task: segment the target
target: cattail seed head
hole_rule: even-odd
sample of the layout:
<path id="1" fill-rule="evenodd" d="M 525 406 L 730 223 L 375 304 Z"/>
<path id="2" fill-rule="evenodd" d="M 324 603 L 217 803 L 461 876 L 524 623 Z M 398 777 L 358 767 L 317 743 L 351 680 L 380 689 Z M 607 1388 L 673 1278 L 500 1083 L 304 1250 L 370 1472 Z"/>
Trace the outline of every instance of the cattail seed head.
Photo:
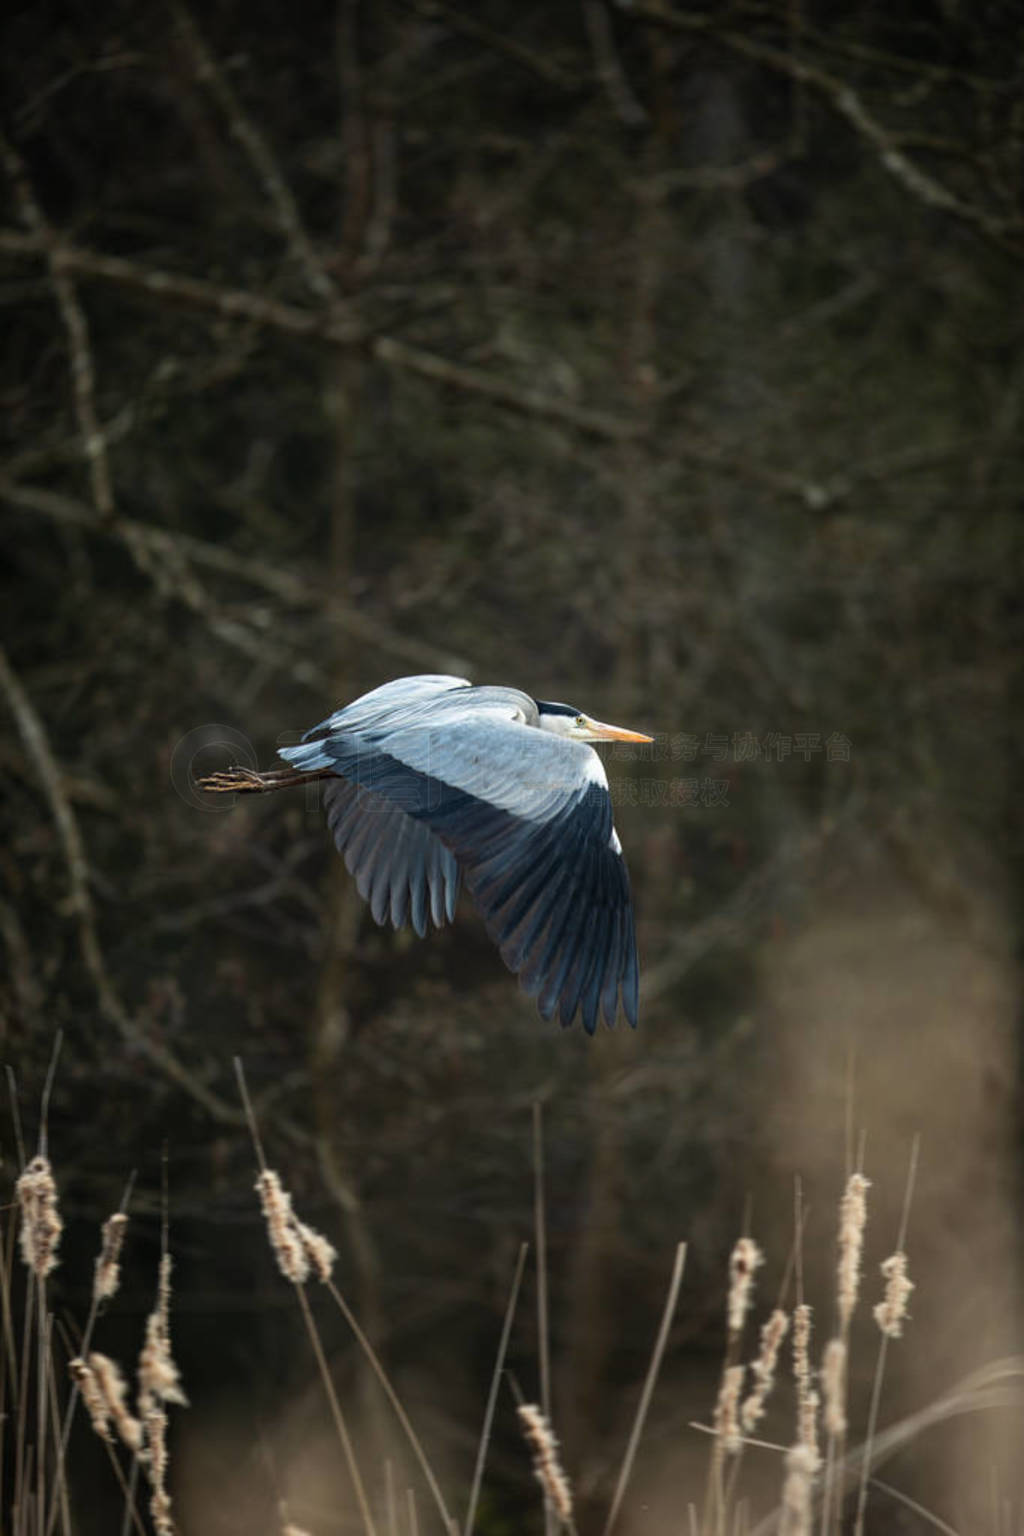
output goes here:
<path id="1" fill-rule="evenodd" d="M 117 1211 L 103 1224 L 101 1250 L 95 1264 L 93 1292 L 93 1301 L 97 1303 L 112 1298 L 118 1289 L 120 1278 L 120 1257 L 128 1216 Z"/>
<path id="2" fill-rule="evenodd" d="M 824 1422 L 829 1436 L 842 1437 L 847 1431 L 846 1409 L 847 1345 L 840 1337 L 829 1339 L 823 1354 L 821 1377 L 824 1400 Z"/>
<path id="3" fill-rule="evenodd" d="M 793 1356 L 793 1369 L 797 1398 L 797 1443 L 806 1447 L 817 1457 L 818 1453 L 818 1411 L 820 1403 L 819 1394 L 812 1388 L 812 1373 L 810 1363 L 810 1349 L 812 1312 L 809 1304 L 801 1303 L 794 1309 L 792 1346 Z"/>
<path id="4" fill-rule="evenodd" d="M 861 1173 L 855 1173 L 850 1176 L 840 1203 L 839 1254 L 837 1273 L 837 1295 L 840 1330 L 845 1334 L 856 1304 L 859 1288 L 864 1231 L 867 1217 L 866 1195 L 871 1183 Z"/>
<path id="5" fill-rule="evenodd" d="M 713 1419 L 716 1436 L 726 1454 L 735 1454 L 741 1449 L 742 1439 L 738 1414 L 738 1407 L 746 1368 L 742 1365 L 734 1365 L 724 1370 Z"/>
<path id="6" fill-rule="evenodd" d="M 533 1453 L 534 1472 L 562 1526 L 570 1527 L 572 1523 L 573 1504 L 571 1487 L 561 1465 L 558 1453 L 558 1444 L 550 1425 L 539 1407 L 534 1404 L 521 1404 L 517 1411 L 523 1433 Z"/>
<path id="7" fill-rule="evenodd" d="M 151 1486 L 150 1511 L 157 1536 L 174 1536 L 174 1526 L 170 1515 L 171 1501 L 166 1489 L 166 1479 L 168 1463 L 166 1440 L 167 1414 L 151 1399 L 144 1418 L 147 1447 L 147 1468 Z"/>
<path id="8" fill-rule="evenodd" d="M 84 1405 L 89 1416 L 94 1430 L 102 1439 L 111 1440 L 109 1410 L 96 1382 L 94 1373 L 85 1360 L 77 1356 L 69 1362 L 69 1371 L 78 1388 Z"/>
<path id="9" fill-rule="evenodd" d="M 896 1251 L 881 1264 L 881 1272 L 886 1281 L 884 1300 L 872 1309 L 875 1320 L 882 1333 L 888 1337 L 897 1338 L 902 1335 L 902 1326 L 907 1314 L 907 1305 L 910 1294 L 915 1287 L 907 1275 L 907 1256 L 903 1251 Z"/>
<path id="10" fill-rule="evenodd" d="M 180 1384 L 180 1374 L 171 1354 L 169 1341 L 162 1329 L 160 1311 L 155 1309 L 147 1318 L 145 1341 L 140 1352 L 138 1367 L 138 1380 L 142 1399 L 188 1406 L 188 1400 Z"/>
<path id="11" fill-rule="evenodd" d="M 291 1196 L 284 1188 L 278 1175 L 273 1169 L 263 1169 L 256 1183 L 271 1245 L 282 1273 L 288 1280 L 297 1285 L 303 1284 L 309 1277 L 310 1265 L 309 1256 L 298 1230 L 298 1223 L 292 1208 Z"/>
<path id="12" fill-rule="evenodd" d="M 114 1360 L 98 1352 L 92 1352 L 86 1362 L 79 1358 L 71 1362 L 71 1372 L 79 1387 L 95 1431 L 109 1441 L 111 1423 L 124 1444 L 137 1453 L 142 1445 L 142 1424 L 130 1412 L 127 1406 L 127 1386 L 121 1371 Z"/>
<path id="13" fill-rule="evenodd" d="M 337 1256 L 337 1252 L 333 1246 L 323 1235 L 299 1220 L 295 1227 L 309 1263 L 318 1279 L 325 1283 L 330 1279 Z"/>
<path id="14" fill-rule="evenodd" d="M 172 1356 L 170 1341 L 171 1256 L 168 1252 L 160 1258 L 156 1303 L 147 1319 L 145 1341 L 140 1352 L 137 1370 L 139 1386 L 139 1396 L 143 1409 L 158 1402 L 187 1406 L 188 1401 L 180 1385 L 180 1375 Z"/>
<path id="15" fill-rule="evenodd" d="M 763 1254 L 752 1238 L 742 1237 L 736 1243 L 731 1254 L 729 1264 L 728 1327 L 730 1335 L 738 1335 L 742 1330 L 746 1316 L 751 1304 L 754 1278 L 756 1271 L 764 1262 Z"/>
<path id="16" fill-rule="evenodd" d="M 37 1155 L 27 1166 L 17 1182 L 16 1191 L 21 1213 L 20 1243 L 23 1260 L 39 1279 L 45 1279 L 58 1263 L 57 1252 L 63 1227 L 57 1204 L 57 1190 L 49 1159 Z"/>
<path id="17" fill-rule="evenodd" d="M 782 1309 L 776 1308 L 762 1327 L 759 1353 L 751 1368 L 754 1381 L 754 1386 L 741 1407 L 740 1420 L 744 1432 L 749 1434 L 764 1416 L 765 1404 L 773 1386 L 779 1351 L 784 1340 L 789 1326 L 788 1316 Z"/>
<path id="18" fill-rule="evenodd" d="M 814 1480 L 820 1465 L 820 1456 L 803 1442 L 799 1442 L 787 1452 L 785 1463 L 786 1473 L 783 1487 L 781 1515 L 778 1528 L 780 1536 L 811 1536 L 813 1513 L 813 1492 Z"/>

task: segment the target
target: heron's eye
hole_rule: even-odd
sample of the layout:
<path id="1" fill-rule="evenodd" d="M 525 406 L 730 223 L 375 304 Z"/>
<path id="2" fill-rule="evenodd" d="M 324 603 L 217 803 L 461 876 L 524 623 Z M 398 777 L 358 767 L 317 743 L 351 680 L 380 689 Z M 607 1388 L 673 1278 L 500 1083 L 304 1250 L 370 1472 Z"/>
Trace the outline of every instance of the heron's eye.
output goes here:
<path id="1" fill-rule="evenodd" d="M 586 719 L 581 713 L 575 717 L 574 725 L 578 728 L 583 728 L 586 724 Z"/>

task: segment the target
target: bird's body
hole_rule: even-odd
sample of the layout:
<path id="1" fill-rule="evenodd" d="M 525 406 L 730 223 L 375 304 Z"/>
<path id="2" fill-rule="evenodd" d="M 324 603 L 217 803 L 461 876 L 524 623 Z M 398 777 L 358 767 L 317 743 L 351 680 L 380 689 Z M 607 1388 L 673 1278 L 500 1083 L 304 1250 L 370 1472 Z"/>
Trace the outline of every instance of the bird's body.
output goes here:
<path id="1" fill-rule="evenodd" d="M 601 761 L 587 742 L 604 739 L 647 741 L 647 737 L 594 721 L 569 706 L 543 703 L 512 687 L 474 686 L 463 678 L 430 675 L 397 679 L 355 700 L 306 733 L 300 744 L 280 750 L 290 769 L 264 775 L 238 770 L 203 781 L 210 789 L 272 789 L 313 778 L 326 779 L 325 804 L 333 837 L 377 923 L 398 927 L 410 920 L 418 935 L 452 920 L 463 881 L 505 962 L 548 1019 L 557 1011 L 564 1026 L 580 1012 L 587 1032 L 594 1032 L 600 1011 L 613 1024 L 620 995 L 627 1019 L 636 1023 L 638 975 L 629 881 L 613 821 L 608 782 Z"/>

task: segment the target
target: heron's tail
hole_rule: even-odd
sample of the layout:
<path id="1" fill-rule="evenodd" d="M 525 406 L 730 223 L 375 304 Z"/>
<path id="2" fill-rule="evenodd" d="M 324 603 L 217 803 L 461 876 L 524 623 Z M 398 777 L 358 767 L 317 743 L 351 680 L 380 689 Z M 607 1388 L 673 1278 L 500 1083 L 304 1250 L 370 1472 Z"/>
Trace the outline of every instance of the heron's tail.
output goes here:
<path id="1" fill-rule="evenodd" d="M 328 770 L 303 771 L 292 768 L 280 769 L 261 772 L 242 767 L 236 767 L 224 771 L 216 772 L 197 781 L 197 787 L 213 793 L 265 792 L 289 788 L 332 776 Z"/>

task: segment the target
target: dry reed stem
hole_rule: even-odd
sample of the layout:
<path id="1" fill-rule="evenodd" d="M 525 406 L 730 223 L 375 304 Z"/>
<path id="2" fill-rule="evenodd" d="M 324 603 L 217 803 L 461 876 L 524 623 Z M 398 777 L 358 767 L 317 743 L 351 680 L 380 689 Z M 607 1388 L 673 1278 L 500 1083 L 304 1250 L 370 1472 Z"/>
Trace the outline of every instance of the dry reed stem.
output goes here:
<path id="1" fill-rule="evenodd" d="M 88 1359 L 92 1335 L 101 1303 L 116 1293 L 120 1278 L 119 1260 L 127 1220 L 126 1209 L 136 1177 L 133 1172 L 126 1184 L 121 1206 L 103 1226 L 101 1248 L 94 1265 L 94 1283 L 89 1313 L 79 1346 L 79 1356 Z M 72 1424 L 79 1394 L 79 1383 L 73 1378 L 74 1384 L 67 1403 L 57 1455 L 57 1478 L 59 1486 L 64 1484 L 64 1466 Z M 48 1518 L 45 1525 L 45 1536 L 50 1536 L 55 1527 L 58 1511 L 56 1495 L 51 1500 Z"/>
<path id="2" fill-rule="evenodd" d="M 20 1245 L 23 1261 L 39 1280 L 44 1280 L 58 1264 L 57 1252 L 63 1227 L 57 1203 L 57 1188 L 48 1158 L 38 1155 L 29 1163 L 16 1183 L 16 1191 L 21 1213 Z"/>
<path id="3" fill-rule="evenodd" d="M 457 1524 L 449 1513 L 438 1483 L 421 1443 L 389 1379 L 377 1354 L 344 1297 L 332 1280 L 328 1276 L 326 1283 L 331 1295 L 352 1331 L 358 1343 L 394 1410 L 436 1503 L 446 1532 L 457 1531 Z"/>
<path id="4" fill-rule="evenodd" d="M 730 1337 L 735 1337 L 741 1333 L 752 1302 L 754 1277 L 758 1268 L 764 1263 L 764 1256 L 756 1242 L 748 1237 L 741 1237 L 734 1246 L 729 1261 L 728 1324 Z"/>
<path id="5" fill-rule="evenodd" d="M 50 1407 L 50 1419 L 51 1439 L 55 1461 L 55 1471 L 51 1478 L 53 1491 L 52 1495 L 58 1502 L 63 1536 L 71 1536 L 71 1518 L 68 1488 L 61 1457 L 62 1444 L 60 1411 L 53 1351 L 51 1347 L 47 1354 L 48 1400 Z"/>
<path id="6" fill-rule="evenodd" d="M 357 1501 L 367 1536 L 376 1536 L 376 1531 L 348 1428 L 336 1393 L 322 1345 L 304 1288 L 301 1284 L 295 1284 L 295 1291 L 331 1410 L 332 1416 L 353 1485 Z"/>
<path id="7" fill-rule="evenodd" d="M 93 1297 L 94 1305 L 112 1298 L 117 1292 L 120 1281 L 120 1256 L 128 1219 L 124 1212 L 119 1211 L 112 1214 L 102 1226 L 102 1248 L 95 1262 Z"/>
<path id="8" fill-rule="evenodd" d="M 544 1415 L 551 1418 L 551 1387 L 548 1290 L 544 1144 L 543 1133 L 543 1108 L 539 1099 L 532 1104 L 532 1149 L 534 1184 L 534 1218 L 537 1273 L 537 1321 L 541 1408 Z M 546 1500 L 544 1514 L 545 1536 L 554 1536 L 554 1513 L 550 1500 Z"/>
<path id="9" fill-rule="evenodd" d="M 483 1475 L 499 1388 L 528 1251 L 528 1244 L 524 1242 L 520 1246 L 515 1272 L 505 1314 L 489 1390 L 462 1536 L 471 1536 Z"/>
<path id="10" fill-rule="evenodd" d="M 749 1434 L 765 1415 L 765 1404 L 774 1384 L 779 1352 L 789 1327 L 789 1318 L 784 1310 L 776 1308 L 762 1327 L 758 1358 L 751 1364 L 751 1373 L 754 1379 L 754 1386 L 741 1407 L 740 1420 L 744 1433 Z"/>
<path id="11" fill-rule="evenodd" d="M 602 1536 L 610 1536 L 624 1495 L 667 1343 L 685 1265 L 687 1244 L 678 1243 L 674 1265 L 661 1321 L 618 1480 Z"/>
<path id="12" fill-rule="evenodd" d="M 902 1335 L 902 1326 L 910 1293 L 914 1287 L 907 1274 L 906 1240 L 920 1148 L 920 1137 L 916 1135 L 912 1143 L 896 1250 L 880 1266 L 886 1285 L 883 1301 L 874 1308 L 874 1317 L 881 1331 L 881 1336 L 870 1401 L 855 1519 L 855 1536 L 862 1536 L 864 1525 L 872 1453 L 874 1449 L 881 1395 L 889 1341 Z"/>
<path id="13" fill-rule="evenodd" d="M 524 1435 L 533 1453 L 534 1473 L 544 1491 L 547 1501 L 563 1527 L 572 1528 L 573 1502 L 571 1488 L 560 1462 L 557 1441 L 549 1422 L 537 1404 L 519 1404 L 517 1412 Z"/>
<path id="14" fill-rule="evenodd" d="M 303 1239 L 303 1229 L 292 1211 L 291 1198 L 278 1177 L 267 1165 L 241 1059 L 235 1056 L 234 1066 L 244 1114 L 250 1133 L 260 1171 L 256 1186 L 266 1221 L 271 1245 L 282 1271 L 293 1285 L 352 1483 L 366 1536 L 376 1536 L 376 1531 L 355 1453 L 303 1283 L 309 1272 L 310 1256 Z M 282 1263 L 282 1255 L 275 1238 L 283 1242 L 283 1256 L 289 1268 Z M 303 1279 L 292 1278 L 298 1274 L 303 1275 Z"/>

